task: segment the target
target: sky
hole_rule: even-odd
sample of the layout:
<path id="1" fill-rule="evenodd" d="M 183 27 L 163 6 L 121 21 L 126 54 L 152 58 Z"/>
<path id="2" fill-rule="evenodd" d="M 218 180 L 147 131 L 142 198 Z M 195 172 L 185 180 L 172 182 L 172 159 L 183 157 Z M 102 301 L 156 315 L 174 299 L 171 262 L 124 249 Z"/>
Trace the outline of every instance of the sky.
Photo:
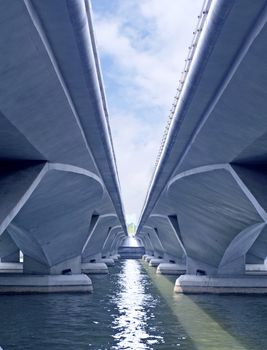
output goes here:
<path id="1" fill-rule="evenodd" d="M 137 223 L 140 215 L 153 171 L 163 133 L 185 61 L 200 11 L 204 0 L 91 0 L 93 11 L 93 18 L 96 40 L 101 66 L 109 112 L 109 116 L 119 176 L 123 202 L 128 223 L 132 222 Z"/>

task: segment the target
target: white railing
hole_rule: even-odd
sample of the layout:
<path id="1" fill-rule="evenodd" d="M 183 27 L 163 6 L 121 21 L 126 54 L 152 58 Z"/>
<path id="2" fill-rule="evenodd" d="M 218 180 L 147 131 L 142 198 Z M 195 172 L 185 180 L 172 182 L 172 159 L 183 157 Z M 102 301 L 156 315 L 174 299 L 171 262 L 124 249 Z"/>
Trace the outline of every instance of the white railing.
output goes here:
<path id="1" fill-rule="evenodd" d="M 205 21 L 207 17 L 212 0 L 204 0 L 200 15 L 199 14 L 196 27 L 193 33 L 193 38 L 191 44 L 188 49 L 188 53 L 185 62 L 184 68 L 181 74 L 177 90 L 168 118 L 167 123 L 163 135 L 159 150 L 154 167 L 151 180 L 149 185 L 151 185 L 158 165 L 165 145 L 175 112 L 178 103 L 184 86 L 185 81 L 189 71 L 196 49 L 202 31 L 204 26 Z"/>

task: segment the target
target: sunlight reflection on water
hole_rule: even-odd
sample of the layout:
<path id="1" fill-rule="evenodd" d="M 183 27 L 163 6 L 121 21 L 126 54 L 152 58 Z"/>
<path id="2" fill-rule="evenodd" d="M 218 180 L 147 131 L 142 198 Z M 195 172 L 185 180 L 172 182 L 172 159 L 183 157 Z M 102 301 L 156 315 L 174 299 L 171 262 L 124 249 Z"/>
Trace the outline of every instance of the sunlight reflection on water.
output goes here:
<path id="1" fill-rule="evenodd" d="M 149 346 L 163 341 L 163 337 L 154 335 L 152 336 L 148 334 L 147 323 L 149 319 L 154 317 L 153 312 L 157 302 L 153 297 L 153 296 L 145 291 L 145 283 L 144 278 L 148 277 L 142 274 L 140 264 L 135 260 L 126 260 L 119 278 L 120 291 L 113 300 L 117 308 L 118 312 L 114 319 L 112 328 L 117 332 L 112 337 L 117 340 L 117 345 L 112 347 L 112 349 L 125 349 L 129 350 L 150 349 L 154 349 Z"/>

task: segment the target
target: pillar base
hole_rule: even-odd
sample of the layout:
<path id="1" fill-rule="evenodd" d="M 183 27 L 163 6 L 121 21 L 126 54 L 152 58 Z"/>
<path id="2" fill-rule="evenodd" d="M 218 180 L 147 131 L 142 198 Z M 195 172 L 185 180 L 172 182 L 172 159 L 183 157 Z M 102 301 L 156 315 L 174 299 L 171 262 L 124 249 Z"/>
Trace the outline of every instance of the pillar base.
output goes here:
<path id="1" fill-rule="evenodd" d="M 163 259 L 154 258 L 149 261 L 149 266 L 156 267 L 164 261 Z"/>
<path id="2" fill-rule="evenodd" d="M 108 267 L 116 265 L 115 264 L 115 263 L 113 259 L 111 258 L 101 258 L 103 259 L 99 259 L 95 262 L 98 263 L 105 263 Z"/>
<path id="3" fill-rule="evenodd" d="M 16 263 L 4 262 L 0 262 L 0 274 L 3 273 L 23 273 L 23 264 L 21 263 Z"/>
<path id="4" fill-rule="evenodd" d="M 23 270 L 25 274 L 27 274 L 34 275 L 32 274 L 41 275 L 55 275 L 68 274 L 66 273 L 73 274 L 81 274 L 81 256 L 77 256 L 73 258 L 65 260 L 52 266 L 49 266 L 38 261 L 33 258 L 26 255 L 24 255 Z"/>
<path id="5" fill-rule="evenodd" d="M 104 263 L 82 263 L 82 272 L 86 274 L 106 274 L 109 272 L 108 269 L 107 265 Z"/>
<path id="6" fill-rule="evenodd" d="M 115 261 L 118 261 L 119 259 L 119 255 L 115 254 L 117 255 L 113 255 L 109 257 Z"/>
<path id="7" fill-rule="evenodd" d="M 153 256 L 147 255 L 144 260 L 149 263 L 151 259 L 155 259 L 155 257 Z"/>
<path id="8" fill-rule="evenodd" d="M 156 274 L 171 275 L 180 275 L 185 274 L 186 270 L 186 266 L 185 265 L 170 263 L 160 263 L 157 268 Z"/>
<path id="9" fill-rule="evenodd" d="M 264 264 L 246 264 L 245 270 L 246 268 L 246 274 L 267 274 L 267 266 Z"/>
<path id="10" fill-rule="evenodd" d="M 74 292 L 91 293 L 93 290 L 92 283 L 89 277 L 83 274 L 71 275 L 30 275 L 16 274 L 10 275 L 0 275 L 0 294 L 21 294 L 44 293 L 64 293 L 68 292 L 72 293 Z"/>
<path id="11" fill-rule="evenodd" d="M 179 277 L 176 281 L 174 289 L 175 293 L 194 294 L 203 294 L 207 293 L 212 294 L 267 294 L 267 277 L 263 276 L 207 276 L 185 275 Z"/>

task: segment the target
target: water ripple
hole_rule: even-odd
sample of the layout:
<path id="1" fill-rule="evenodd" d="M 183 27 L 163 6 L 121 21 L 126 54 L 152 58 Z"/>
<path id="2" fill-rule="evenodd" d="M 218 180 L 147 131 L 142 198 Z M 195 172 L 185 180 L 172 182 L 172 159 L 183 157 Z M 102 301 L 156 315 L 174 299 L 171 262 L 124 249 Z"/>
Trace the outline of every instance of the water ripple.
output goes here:
<path id="1" fill-rule="evenodd" d="M 114 349 L 136 350 L 143 349 L 154 349 L 150 346 L 163 341 L 161 336 L 150 335 L 148 324 L 149 319 L 154 317 L 153 310 L 157 303 L 157 299 L 154 299 L 153 296 L 145 291 L 145 287 L 147 283 L 147 275 L 141 274 L 141 267 L 139 262 L 135 260 L 125 260 L 118 282 L 120 292 L 115 295 L 112 300 L 117 311 L 111 326 L 115 331 L 113 337 L 118 343 L 111 348 Z"/>

